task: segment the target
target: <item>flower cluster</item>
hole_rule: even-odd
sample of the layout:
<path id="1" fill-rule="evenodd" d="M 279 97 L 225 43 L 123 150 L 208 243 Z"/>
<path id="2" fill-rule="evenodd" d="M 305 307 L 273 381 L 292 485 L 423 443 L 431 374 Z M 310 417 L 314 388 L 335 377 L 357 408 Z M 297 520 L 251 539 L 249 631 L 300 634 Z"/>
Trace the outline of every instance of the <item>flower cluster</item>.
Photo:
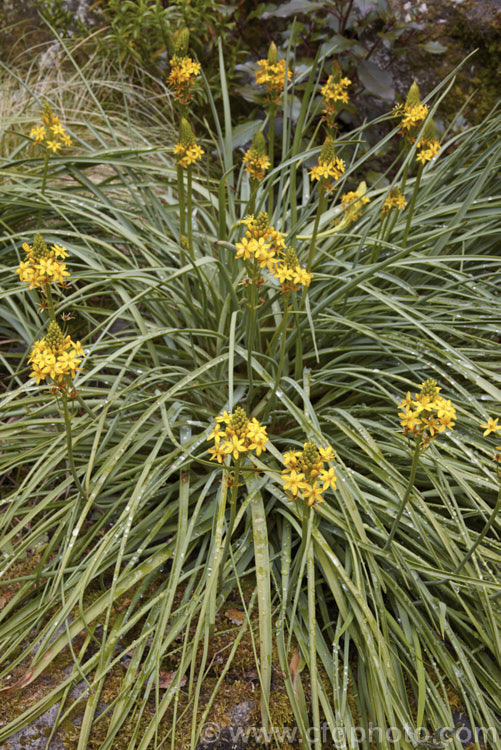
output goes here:
<path id="1" fill-rule="evenodd" d="M 26 254 L 26 261 L 21 261 L 19 267 L 16 271 L 21 281 L 28 284 L 30 289 L 46 286 L 53 282 L 63 286 L 69 274 L 65 263 L 59 258 L 67 258 L 68 254 L 65 248 L 57 244 L 52 245 L 50 250 L 41 234 L 37 233 L 34 238 L 33 246 L 23 243 L 23 248 Z"/>
<path id="2" fill-rule="evenodd" d="M 53 114 L 50 106 L 47 101 L 43 103 L 43 113 L 41 117 L 42 124 L 33 127 L 30 132 L 29 136 L 33 139 L 36 144 L 41 144 L 54 153 L 63 147 L 68 147 L 72 145 L 72 140 L 60 122 L 59 118 Z"/>
<path id="3" fill-rule="evenodd" d="M 286 63 L 285 59 L 277 60 L 277 50 L 275 44 L 271 42 L 267 59 L 262 59 L 257 62 L 258 68 L 255 73 L 256 82 L 267 90 L 267 100 L 273 104 L 278 104 L 281 95 L 284 89 L 286 80 L 291 80 L 292 76 L 292 71 L 287 69 Z"/>
<path id="4" fill-rule="evenodd" d="M 428 161 L 434 158 L 439 153 L 440 149 L 440 145 L 439 141 L 435 139 L 429 140 L 422 138 L 417 144 L 418 151 L 416 157 L 423 165 Z"/>
<path id="5" fill-rule="evenodd" d="M 322 114 L 328 128 L 334 128 L 335 120 L 340 103 L 347 103 L 349 99 L 347 89 L 351 82 L 349 78 L 342 76 L 342 72 L 338 63 L 334 62 L 332 68 L 332 73 L 328 78 L 326 83 L 321 89 L 321 94 L 324 100 Z"/>
<path id="6" fill-rule="evenodd" d="M 241 455 L 254 450 L 258 456 L 265 450 L 268 439 L 265 426 L 261 425 L 256 418 L 249 419 L 245 410 L 238 406 L 232 414 L 224 411 L 222 415 L 216 418 L 216 425 L 207 440 L 214 440 L 214 447 L 207 450 L 211 455 L 210 460 L 216 460 L 221 464 L 226 455 L 232 455 L 235 460 L 239 459 Z M 219 426 L 223 423 L 227 426 L 223 429 Z"/>
<path id="7" fill-rule="evenodd" d="M 300 266 L 296 252 L 291 246 L 285 250 L 283 259 L 276 267 L 273 272 L 274 277 L 278 279 L 282 286 L 282 292 L 287 292 L 296 290 L 301 285 L 307 287 L 309 286 L 313 275 Z"/>
<path id="8" fill-rule="evenodd" d="M 382 213 L 386 214 L 390 212 L 392 208 L 396 208 L 399 210 L 403 210 L 407 204 L 404 194 L 397 188 L 393 188 L 388 195 L 385 200 L 382 209 Z"/>
<path id="9" fill-rule="evenodd" d="M 427 106 L 421 103 L 420 92 L 417 83 L 413 82 L 407 95 L 405 103 L 395 107 L 393 111 L 394 116 L 400 118 L 400 132 L 410 143 L 414 142 L 417 131 L 428 115 L 429 110 Z"/>
<path id="10" fill-rule="evenodd" d="M 56 321 L 52 321 L 49 325 L 47 334 L 44 338 L 34 343 L 29 361 L 32 367 L 31 377 L 36 377 L 37 386 L 41 381 L 49 378 L 53 380 L 58 390 L 66 390 L 70 380 L 74 378 L 76 372 L 79 368 L 84 353 L 80 342 L 74 342 L 69 335 L 65 336 Z"/>
<path id="11" fill-rule="evenodd" d="M 284 480 L 284 488 L 294 499 L 299 495 L 311 506 L 323 500 L 322 494 L 330 487 L 336 491 L 336 476 L 334 467 L 324 469 L 324 464 L 331 462 L 334 458 L 334 453 L 331 447 L 323 448 L 311 441 L 304 443 L 302 451 L 289 451 L 284 454 L 283 461 L 286 467 L 281 473 Z"/>
<path id="12" fill-rule="evenodd" d="M 257 181 L 261 181 L 264 177 L 265 173 L 270 167 L 270 161 L 266 152 L 266 145 L 263 134 L 260 130 L 253 138 L 252 145 L 246 152 L 243 158 L 246 170 L 249 174 L 251 178 Z"/>
<path id="13" fill-rule="evenodd" d="M 409 391 L 398 407 L 404 411 L 398 413 L 405 433 L 412 433 L 420 438 L 426 444 L 448 428 L 453 429 L 456 412 L 450 401 L 439 395 L 439 388 L 434 379 L 428 379 L 420 385 L 421 391 L 415 394 L 413 399 Z"/>
<path id="14" fill-rule="evenodd" d="M 300 266 L 296 253 L 292 248 L 287 248 L 283 235 L 277 230 L 270 226 L 267 212 L 262 212 L 255 217 L 251 215 L 242 221 L 248 226 L 245 236 L 236 244 L 237 258 L 256 261 L 261 270 L 267 269 L 273 277 L 277 278 L 282 285 L 282 291 L 289 291 L 297 288 L 297 285 L 309 286 L 312 275 Z"/>
<path id="15" fill-rule="evenodd" d="M 194 134 L 190 124 L 185 118 L 181 118 L 179 136 L 179 142 L 174 147 L 174 152 L 178 157 L 177 164 L 182 167 L 186 168 L 200 159 L 204 153 L 203 148 L 196 143 Z"/>
<path id="16" fill-rule="evenodd" d="M 335 155 L 334 140 L 331 136 L 327 136 L 322 147 L 319 157 L 317 165 L 313 167 L 309 173 L 312 180 L 318 180 L 322 188 L 328 191 L 332 190 L 334 186 L 333 180 L 336 181 L 343 175 L 345 168 L 344 162 Z"/>
<path id="17" fill-rule="evenodd" d="M 185 105 L 191 100 L 191 88 L 196 78 L 200 73 L 201 65 L 188 56 L 172 56 L 170 63 L 170 73 L 167 79 L 168 86 L 173 89 L 174 96 L 181 104 Z"/>
<path id="18" fill-rule="evenodd" d="M 352 191 L 342 194 L 341 199 L 341 203 L 343 210 L 343 214 L 342 219 L 336 220 L 336 223 L 342 223 L 348 225 L 358 220 L 362 214 L 364 205 L 370 202 L 370 199 L 366 196 L 367 186 L 365 182 L 361 182 L 356 191 Z"/>

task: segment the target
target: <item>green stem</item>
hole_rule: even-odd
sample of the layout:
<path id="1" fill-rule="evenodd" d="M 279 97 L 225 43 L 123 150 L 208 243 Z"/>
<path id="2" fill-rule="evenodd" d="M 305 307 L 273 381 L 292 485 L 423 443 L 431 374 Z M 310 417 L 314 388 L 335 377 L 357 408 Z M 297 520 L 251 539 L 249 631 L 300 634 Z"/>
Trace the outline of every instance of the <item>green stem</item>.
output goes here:
<path id="1" fill-rule="evenodd" d="M 250 195 L 248 203 L 247 214 L 249 215 L 253 215 L 255 211 L 256 194 L 259 185 L 259 181 L 251 177 L 250 180 Z"/>
<path id="2" fill-rule="evenodd" d="M 407 221 L 404 233 L 401 244 L 402 249 L 406 247 L 407 240 L 409 233 L 413 214 L 423 170 L 423 165 L 420 164 L 418 170 L 415 181 L 414 188 L 408 211 Z"/>
<path id="3" fill-rule="evenodd" d="M 412 461 L 411 471 L 408 484 L 406 488 L 405 493 L 398 512 L 391 529 L 390 534 L 383 548 L 383 552 L 389 548 L 392 542 L 401 518 L 413 487 L 418 465 L 422 445 L 420 440 L 417 440 L 415 446 Z"/>
<path id="4" fill-rule="evenodd" d="M 268 156 L 270 164 L 269 170 L 272 171 L 274 162 L 274 136 L 275 124 L 276 106 L 272 104 L 270 105 L 269 116 L 268 141 Z M 272 221 L 273 205 L 273 188 L 270 182 L 269 188 L 268 207 L 268 214 L 270 222 Z"/>
<path id="5" fill-rule="evenodd" d="M 45 192 L 47 178 L 48 172 L 48 168 L 50 156 L 49 152 L 46 149 L 44 156 L 44 166 L 42 178 L 42 182 L 40 194 L 43 196 Z M 37 228 L 40 228 L 42 212 L 42 205 L 40 205 L 38 213 L 37 222 Z"/>
<path id="6" fill-rule="evenodd" d="M 224 575 L 224 566 L 228 555 L 236 514 L 236 504 L 239 486 L 240 468 L 240 458 L 235 461 L 233 481 L 230 498 L 230 517 L 221 558 L 219 570 L 219 580 L 218 591 L 222 590 Z"/>
<path id="7" fill-rule="evenodd" d="M 50 284 L 46 284 L 45 288 L 47 303 L 47 309 L 49 313 L 50 321 L 54 323 L 56 319 L 55 312 L 55 306 L 51 291 Z"/>
<path id="8" fill-rule="evenodd" d="M 73 456 L 72 443 L 71 420 L 68 407 L 68 397 L 66 392 L 62 389 L 61 393 L 61 397 L 63 408 L 63 413 L 65 425 L 66 442 L 67 444 L 68 456 L 71 472 L 76 485 L 82 497 L 85 499 L 85 492 L 77 474 Z"/>
<path id="9" fill-rule="evenodd" d="M 306 269 L 309 274 L 312 268 L 317 234 L 319 227 L 320 219 L 325 207 L 325 190 L 321 185 L 319 188 L 319 199 L 313 232 L 311 239 L 308 256 Z"/>
<path id="10" fill-rule="evenodd" d="M 370 265 L 376 263 L 378 259 L 380 253 L 381 247 L 380 241 L 385 235 L 385 231 L 387 226 L 393 209 L 390 209 L 390 211 L 382 217 L 378 231 L 376 239 L 370 258 L 369 263 Z"/>
<path id="11" fill-rule="evenodd" d="M 181 239 L 186 234 L 185 223 L 185 202 L 184 179 L 183 167 L 177 165 L 177 185 L 179 208 L 180 237 L 180 243 L 182 247 Z M 181 252 L 182 259 L 184 255 L 183 249 Z"/>
<path id="12" fill-rule="evenodd" d="M 188 243 L 188 251 L 192 262 L 194 262 L 193 241 L 192 212 L 192 168 L 190 164 L 187 168 L 187 217 Z"/>
<path id="13" fill-rule="evenodd" d="M 254 338 L 255 329 L 256 307 L 256 295 L 257 289 L 255 275 L 255 260 L 251 272 L 252 276 L 248 289 L 248 308 L 249 310 L 247 320 L 248 324 L 247 329 L 247 374 L 249 385 L 249 394 L 248 399 L 250 404 L 252 398 L 253 388 L 253 377 L 252 358 L 255 336 Z"/>
<path id="14" fill-rule="evenodd" d="M 284 309 L 280 329 L 281 342 L 280 340 L 280 353 L 276 376 L 272 392 L 264 413 L 264 419 L 268 416 L 270 410 L 282 375 L 285 356 L 285 350 L 287 334 L 287 324 L 289 309 L 288 301 L 289 303 L 290 292 L 286 292 L 284 296 Z"/>
<path id="15" fill-rule="evenodd" d="M 453 575 L 459 573 L 472 556 L 477 548 L 481 543 L 492 526 L 501 507 L 501 491 L 500 489 L 497 499 L 496 504 L 484 528 L 478 538 L 470 548 L 467 553 L 453 572 Z"/>
<path id="16" fill-rule="evenodd" d="M 310 527 L 310 532 L 308 540 L 307 557 L 307 580 L 308 602 L 309 640 L 309 663 L 311 693 L 312 715 L 312 725 L 314 732 L 314 737 L 312 741 L 313 747 L 320 747 L 320 717 L 318 687 L 317 652 L 316 643 L 316 617 L 315 613 L 316 609 L 315 594 L 315 561 L 314 548 Z M 313 509 L 310 514 L 313 518 Z"/>

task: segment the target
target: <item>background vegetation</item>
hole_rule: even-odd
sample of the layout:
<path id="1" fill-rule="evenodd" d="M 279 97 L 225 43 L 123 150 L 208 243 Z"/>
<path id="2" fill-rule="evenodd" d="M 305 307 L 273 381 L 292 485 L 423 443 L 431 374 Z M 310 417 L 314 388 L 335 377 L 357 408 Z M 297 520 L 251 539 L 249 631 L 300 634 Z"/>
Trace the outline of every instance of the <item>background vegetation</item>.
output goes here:
<path id="1" fill-rule="evenodd" d="M 275 333 L 283 317 L 280 288 L 263 286 L 258 318 L 264 349 L 249 348 L 249 309 L 245 302 L 244 267 L 234 256 L 251 190 L 238 150 L 253 137 L 232 113 L 237 96 L 253 97 L 228 82 L 237 62 L 216 41 L 237 34 L 236 19 L 212 4 L 214 33 L 201 38 L 200 52 L 214 50 L 194 108 L 197 136 L 208 157 L 193 174 L 193 258 L 183 261 L 174 145 L 178 125 L 158 56 L 154 72 L 137 44 L 114 64 L 99 50 L 84 64 L 77 42 L 49 72 L 5 72 L 1 139 L 3 180 L 1 188 L 3 391 L 0 465 L 2 470 L 0 654 L 7 722 L 0 730 L 2 743 L 59 701 L 56 722 L 70 747 L 129 748 L 196 746 L 205 721 L 232 724 L 231 706 L 249 701 L 248 723 L 297 727 L 304 742 L 312 744 L 306 729 L 326 720 L 329 727 L 425 727 L 430 741 L 441 727 L 454 728 L 462 711 L 472 727 L 490 727 L 499 734 L 474 738 L 476 746 L 500 747 L 499 521 L 466 557 L 500 504 L 494 435 L 483 436 L 479 425 L 496 416 L 499 400 L 499 262 L 496 239 L 499 228 L 499 116 L 495 110 L 462 132 L 444 128 L 440 158 L 426 167 L 416 190 L 415 153 L 403 151 L 390 113 L 352 127 L 347 116 L 335 145 L 347 168 L 319 221 L 311 286 L 304 304 L 295 299 L 283 353 Z M 320 152 L 319 89 L 330 69 L 333 49 L 325 45 L 309 63 L 293 43 L 296 26 L 277 4 L 265 11 L 283 18 L 283 38 L 296 74 L 282 105 L 273 170 L 258 189 L 256 210 L 274 204 L 269 222 L 285 234 L 305 264 L 313 234 L 319 196 L 308 175 Z M 61 408 L 51 391 L 30 381 L 27 360 L 32 344 L 46 332 L 37 293 L 16 281 L 22 246 L 37 231 L 68 248 L 71 285 L 58 302 L 72 336 L 81 339 L 87 355 L 75 383 L 81 397 L 72 406 L 71 431 L 80 492 L 71 473 Z M 219 413 L 242 404 L 266 424 L 271 442 L 244 477 L 227 557 L 222 554 L 230 513 L 223 467 L 207 462 L 207 438 Z M 410 500 L 389 551 L 385 545 L 409 480 L 412 456 L 396 415 L 399 401 L 427 377 L 434 377 L 458 411 L 457 427 L 429 446 L 418 468 Z M 312 510 L 286 497 L 280 476 L 283 452 L 310 439 L 334 446 L 339 488 Z M 71 149 L 50 159 L 44 188 L 44 153 L 26 135 L 40 116 L 42 100 L 49 100 L 76 142 Z M 367 177 L 370 201 L 355 224 L 339 229 L 340 196 Z M 406 172 L 408 207 L 381 238 L 381 208 L 390 186 L 398 185 Z M 447 100 L 455 80 L 450 75 L 427 99 L 433 116 Z M 310 31 L 314 50 L 334 22 L 319 10 L 320 25 Z M 262 97 L 251 110 L 267 129 Z M 172 22 L 185 6 L 173 4 L 163 14 Z M 249 403 L 249 371 L 255 395 Z M 386 735 L 376 745 L 393 745 Z"/>

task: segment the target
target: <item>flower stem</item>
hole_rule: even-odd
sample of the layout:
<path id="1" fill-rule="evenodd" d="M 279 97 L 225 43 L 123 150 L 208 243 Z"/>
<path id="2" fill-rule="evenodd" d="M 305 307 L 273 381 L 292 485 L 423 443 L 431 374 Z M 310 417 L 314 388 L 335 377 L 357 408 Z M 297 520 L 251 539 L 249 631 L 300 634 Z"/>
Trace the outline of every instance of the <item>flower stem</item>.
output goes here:
<path id="1" fill-rule="evenodd" d="M 287 324 L 289 309 L 289 302 L 290 292 L 286 292 L 284 296 L 284 309 L 280 329 L 280 334 L 281 338 L 280 343 L 280 353 L 276 376 L 272 392 L 268 401 L 264 414 L 264 419 L 268 416 L 270 410 L 282 376 L 283 368 L 285 357 L 285 350 L 287 334 Z"/>
<path id="2" fill-rule="evenodd" d="M 192 262 L 194 262 L 193 243 L 192 211 L 192 168 L 190 164 L 187 168 L 187 209 L 186 211 L 187 215 L 188 247 L 188 251 Z"/>
<path id="3" fill-rule="evenodd" d="M 255 329 L 256 307 L 257 300 L 256 299 L 257 286 L 253 267 L 252 278 L 248 287 L 248 303 L 249 313 L 247 319 L 248 324 L 247 329 L 247 374 L 249 385 L 249 394 L 248 399 L 250 404 L 252 398 L 253 388 L 253 377 L 252 358 L 255 336 L 254 338 Z M 254 260 L 253 266 L 256 264 Z"/>
<path id="4" fill-rule="evenodd" d="M 219 573 L 219 581 L 218 590 L 221 591 L 224 577 L 224 567 L 226 559 L 228 555 L 236 514 L 236 504 L 239 486 L 240 468 L 240 459 L 236 459 L 231 489 L 230 502 L 230 517 L 221 558 Z"/>
<path id="5" fill-rule="evenodd" d="M 43 196 L 45 192 L 46 185 L 48 172 L 48 168 L 50 156 L 49 152 L 46 149 L 44 156 L 44 165 L 42 178 L 42 182 L 40 194 Z M 37 222 L 37 228 L 40 228 L 42 213 L 42 205 L 40 205 L 38 213 Z"/>
<path id="6" fill-rule="evenodd" d="M 412 461 L 411 471 L 408 484 L 398 512 L 391 529 L 390 534 L 383 548 L 385 552 L 391 545 L 401 518 L 413 487 L 418 465 L 422 445 L 420 440 L 417 440 L 415 446 Z"/>
<path id="7" fill-rule="evenodd" d="M 76 485 L 82 497 L 85 499 L 85 492 L 77 474 L 73 456 L 72 443 L 71 418 L 69 413 L 68 404 L 68 397 L 66 392 L 62 389 L 61 393 L 61 397 L 63 408 L 63 414 L 65 425 L 66 442 L 67 444 L 68 456 L 71 472 Z"/>
<path id="8" fill-rule="evenodd" d="M 407 240 L 409 233 L 413 214 L 423 170 L 423 165 L 420 164 L 418 170 L 415 181 L 414 188 L 408 211 L 407 221 L 402 240 L 401 244 L 402 248 L 406 247 Z"/>
<path id="9" fill-rule="evenodd" d="M 184 236 L 186 232 L 185 225 L 185 202 L 184 179 L 183 168 L 178 165 L 177 168 L 177 187 L 179 207 L 180 236 L 180 240 Z M 181 252 L 181 256 L 184 257 L 184 252 L 182 248 Z"/>
<path id="10" fill-rule="evenodd" d="M 270 164 L 270 173 L 273 169 L 274 157 L 274 136 L 275 124 L 276 106 L 272 103 L 269 110 L 268 144 L 268 156 Z M 273 210 L 273 188 L 270 182 L 269 188 L 268 205 L 268 215 L 271 221 Z"/>
<path id="11" fill-rule="evenodd" d="M 497 499 L 496 504 L 484 528 L 474 543 L 470 548 L 467 553 L 453 572 L 453 575 L 459 573 L 472 556 L 477 548 L 481 543 L 492 526 L 501 507 L 501 491 L 500 489 Z"/>
<path id="12" fill-rule="evenodd" d="M 309 249 L 306 269 L 309 274 L 312 268 L 317 234 L 318 232 L 320 219 L 325 207 L 325 190 L 321 185 L 319 188 L 319 199 L 315 221 Z"/>

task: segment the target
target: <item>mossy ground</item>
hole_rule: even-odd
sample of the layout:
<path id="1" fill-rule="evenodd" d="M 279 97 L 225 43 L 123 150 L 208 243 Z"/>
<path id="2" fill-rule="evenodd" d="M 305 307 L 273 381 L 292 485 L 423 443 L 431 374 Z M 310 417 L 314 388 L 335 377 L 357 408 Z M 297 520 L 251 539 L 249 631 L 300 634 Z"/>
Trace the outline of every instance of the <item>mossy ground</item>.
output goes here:
<path id="1" fill-rule="evenodd" d="M 203 711 L 209 702 L 214 701 L 206 720 L 217 724 L 220 732 L 217 748 L 232 746 L 234 729 L 260 726 L 259 683 L 255 660 L 258 624 L 256 612 L 251 618 L 252 627 L 246 631 L 230 665 L 226 661 L 240 627 L 232 623 L 239 614 L 237 594 L 228 600 L 217 616 L 213 635 L 210 639 L 204 675 L 201 671 L 203 644 L 199 647 L 195 680 L 201 679 L 197 719 L 201 722 Z M 73 661 L 70 649 L 64 649 L 35 681 L 20 689 L 5 690 L 2 694 L 1 724 L 4 726 L 30 708 L 67 679 L 72 669 Z M 128 666 L 126 658 L 110 670 L 105 679 L 96 718 L 87 746 L 89 750 L 100 750 L 108 732 L 114 701 L 118 698 Z M 85 686 L 83 681 L 69 692 L 63 710 L 72 709 L 54 733 L 54 747 L 76 748 L 86 704 L 82 697 Z M 134 734 L 141 736 L 157 711 L 155 685 L 148 696 L 141 696 L 114 741 L 114 750 L 125 750 Z M 285 686 L 284 677 L 278 665 L 278 655 L 274 653 L 270 713 L 270 723 L 279 730 L 294 727 L 295 722 Z M 188 696 L 188 686 L 183 683 L 179 691 L 176 712 L 175 746 L 180 750 L 186 750 L 191 746 L 193 706 Z M 28 746 L 35 750 L 45 748 L 53 726 L 42 717 L 32 724 L 29 740 L 17 741 L 14 747 Z M 170 744 L 174 715 L 171 707 L 158 723 L 158 738 Z M 161 663 L 161 679 L 167 681 L 179 665 L 180 649 L 169 654 Z M 355 724 L 361 722 L 357 712 L 355 666 L 351 664 L 348 701 Z M 21 562 L 15 569 L 16 576 L 29 575 L 37 561 L 38 553 L 27 557 L 23 570 Z M 26 660 L 13 669 L 7 682 L 16 685 L 30 667 Z M 448 682 L 447 696 L 454 713 L 463 709 L 457 691 Z M 114 606 L 111 622 L 130 603 L 133 592 L 129 591 Z M 302 670 L 301 678 L 306 699 L 309 703 L 309 684 L 307 670 Z M 245 748 L 263 747 L 252 733 L 245 743 Z M 73 652 L 78 652 L 84 641 L 84 631 L 73 640 Z M 101 588 L 97 585 L 86 593 L 86 601 L 100 596 Z M 415 695 L 409 689 L 409 703 L 412 711 L 416 711 Z M 249 600 L 252 590 L 252 581 L 245 585 L 245 598 Z M 195 635 L 196 623 L 192 623 L 189 640 Z M 224 671 L 224 677 L 216 695 L 217 683 Z M 6 750 L 13 746 L 7 741 L 0 748 Z M 152 592 L 159 583 L 154 579 L 150 585 Z M 291 747 L 286 737 L 281 747 Z M 327 675 L 321 673 L 320 677 L 327 684 Z M 161 699 L 165 688 L 164 684 L 159 692 Z M 132 631 L 129 635 L 131 643 L 135 636 Z"/>

